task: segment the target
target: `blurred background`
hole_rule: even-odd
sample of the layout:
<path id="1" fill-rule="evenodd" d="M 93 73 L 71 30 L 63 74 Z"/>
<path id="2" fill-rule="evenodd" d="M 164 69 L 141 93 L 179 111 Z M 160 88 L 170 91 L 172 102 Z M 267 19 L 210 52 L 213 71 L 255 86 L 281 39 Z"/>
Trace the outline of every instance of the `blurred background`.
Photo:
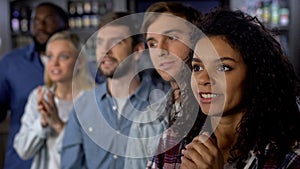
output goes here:
<path id="1" fill-rule="evenodd" d="M 182 2 L 194 7 L 204 13 L 215 7 L 226 7 L 234 10 L 239 9 L 257 17 L 265 26 L 277 32 L 276 39 L 280 42 L 287 57 L 291 60 L 300 75 L 300 18 L 300 0 L 211 0 L 182 0 Z M 84 42 L 86 42 L 86 48 L 91 60 L 95 57 L 95 46 L 92 40 L 87 41 L 92 34 L 96 31 L 101 17 L 108 12 L 113 11 L 120 11 L 143 12 L 148 8 L 146 7 L 159 0 L 51 0 L 51 2 L 60 6 L 68 12 L 69 16 L 69 23 L 71 31 L 77 33 Z M 23 46 L 31 42 L 29 31 L 30 16 L 33 6 L 41 2 L 45 2 L 45 0 L 0 0 L 0 23 L 1 27 L 0 36 L 0 59 L 3 54 L 15 48 Z M 6 122 L 0 124 L 0 169 L 3 168 L 3 164 L 9 124 L 7 118 Z"/>

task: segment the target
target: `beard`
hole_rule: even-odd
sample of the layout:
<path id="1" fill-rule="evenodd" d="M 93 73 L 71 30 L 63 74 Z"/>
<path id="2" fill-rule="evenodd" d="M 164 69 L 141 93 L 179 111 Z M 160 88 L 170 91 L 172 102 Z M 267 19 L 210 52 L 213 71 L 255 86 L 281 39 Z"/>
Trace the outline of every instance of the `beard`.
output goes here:
<path id="1" fill-rule="evenodd" d="M 41 43 L 37 41 L 35 37 L 33 37 L 33 39 L 35 46 L 35 50 L 40 53 L 41 52 L 45 52 L 46 50 L 46 45 L 48 41 L 48 39 L 45 43 Z"/>
<path id="2" fill-rule="evenodd" d="M 132 65 L 134 61 L 134 59 L 132 55 L 129 56 L 120 63 L 114 58 L 111 57 L 110 59 L 115 62 L 118 63 L 118 66 L 113 70 L 109 72 L 104 72 L 100 67 L 100 71 L 102 72 L 102 74 L 109 78 L 113 78 L 117 79 L 122 77 L 128 74 L 128 72 L 130 72 L 132 68 Z"/>

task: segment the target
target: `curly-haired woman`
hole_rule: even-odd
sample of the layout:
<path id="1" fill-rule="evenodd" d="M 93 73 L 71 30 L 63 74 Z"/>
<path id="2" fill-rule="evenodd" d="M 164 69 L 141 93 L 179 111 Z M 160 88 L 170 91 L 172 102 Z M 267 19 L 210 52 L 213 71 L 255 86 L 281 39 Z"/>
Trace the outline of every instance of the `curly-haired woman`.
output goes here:
<path id="1" fill-rule="evenodd" d="M 192 63 L 192 86 L 194 94 L 202 110 L 208 117 L 201 134 L 194 138 L 193 142 L 187 145 L 183 153 L 181 168 L 195 169 L 206 168 L 290 168 L 300 168 L 300 158 L 299 145 L 300 131 L 299 126 L 300 115 L 297 100 L 299 96 L 299 80 L 291 64 L 284 55 L 280 45 L 274 38 L 273 34 L 269 31 L 255 18 L 241 12 L 218 9 L 206 14 L 201 25 L 201 29 L 206 36 L 201 38 L 197 43 Z"/>

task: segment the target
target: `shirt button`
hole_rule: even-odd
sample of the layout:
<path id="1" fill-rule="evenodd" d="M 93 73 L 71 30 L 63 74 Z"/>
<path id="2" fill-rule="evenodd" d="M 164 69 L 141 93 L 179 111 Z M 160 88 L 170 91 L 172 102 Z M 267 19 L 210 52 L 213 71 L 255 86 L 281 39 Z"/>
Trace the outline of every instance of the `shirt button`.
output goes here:
<path id="1" fill-rule="evenodd" d="M 113 155 L 113 158 L 116 159 L 119 157 L 117 155 Z"/>
<path id="2" fill-rule="evenodd" d="M 115 131 L 117 132 L 115 133 L 120 134 L 120 131 L 118 130 Z"/>
<path id="3" fill-rule="evenodd" d="M 88 130 L 89 132 L 93 132 L 93 128 L 91 127 L 89 127 Z"/>
<path id="4" fill-rule="evenodd" d="M 114 111 L 118 109 L 116 108 L 118 107 L 114 106 L 112 108 Z"/>

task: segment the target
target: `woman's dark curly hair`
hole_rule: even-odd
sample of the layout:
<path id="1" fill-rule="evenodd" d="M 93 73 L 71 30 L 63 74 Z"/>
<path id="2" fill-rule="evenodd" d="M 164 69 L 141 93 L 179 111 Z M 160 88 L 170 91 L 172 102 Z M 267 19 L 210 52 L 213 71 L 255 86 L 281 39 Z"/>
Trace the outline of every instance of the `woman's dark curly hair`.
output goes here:
<path id="1" fill-rule="evenodd" d="M 231 150 L 229 162 L 237 161 L 241 166 L 243 160 L 247 159 L 249 151 L 253 149 L 259 152 L 263 153 L 266 146 L 270 141 L 275 142 L 279 154 L 278 158 L 282 159 L 286 153 L 290 150 L 292 145 L 299 139 L 300 131 L 299 127 L 300 115 L 297 103 L 297 97 L 299 97 L 299 79 L 296 74 L 292 65 L 284 55 L 281 46 L 274 38 L 273 34 L 260 23 L 256 17 L 252 17 L 240 11 L 231 11 L 224 9 L 215 9 L 205 15 L 200 27 L 204 34 L 209 37 L 214 36 L 220 36 L 224 37 L 231 47 L 239 52 L 244 61 L 247 66 L 247 75 L 245 91 L 242 104 L 246 111 L 237 129 L 238 137 L 237 141 Z"/>

